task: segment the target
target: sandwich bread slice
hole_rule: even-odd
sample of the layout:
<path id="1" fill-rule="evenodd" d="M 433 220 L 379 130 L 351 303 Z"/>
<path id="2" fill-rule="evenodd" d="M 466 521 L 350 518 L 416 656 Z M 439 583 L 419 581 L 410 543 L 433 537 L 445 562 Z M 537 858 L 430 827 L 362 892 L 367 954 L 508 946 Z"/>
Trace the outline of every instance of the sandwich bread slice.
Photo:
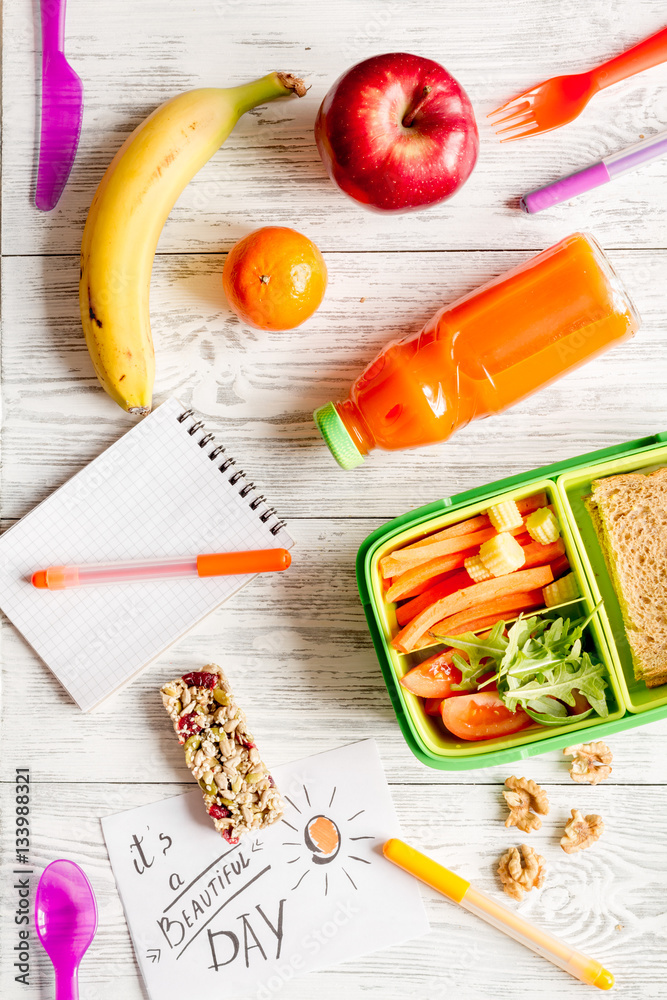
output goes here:
<path id="1" fill-rule="evenodd" d="M 667 683 L 667 468 L 662 468 L 647 475 L 638 473 L 615 475 L 592 482 L 592 495 L 584 501 L 593 521 L 621 609 L 632 655 L 635 677 L 652 687 Z"/>

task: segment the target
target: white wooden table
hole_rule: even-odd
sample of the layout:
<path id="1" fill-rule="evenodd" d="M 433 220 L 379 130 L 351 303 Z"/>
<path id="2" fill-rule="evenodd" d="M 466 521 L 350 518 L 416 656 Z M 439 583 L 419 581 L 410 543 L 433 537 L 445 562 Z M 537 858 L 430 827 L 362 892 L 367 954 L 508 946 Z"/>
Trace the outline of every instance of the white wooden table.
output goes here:
<path id="1" fill-rule="evenodd" d="M 297 543 L 292 570 L 283 576 L 259 578 L 98 713 L 83 716 L 6 620 L 2 625 L 2 773 L 3 849 L 0 994 L 4 1000 L 52 997 L 50 965 L 32 937 L 31 986 L 15 983 L 13 780 L 16 767 L 28 765 L 32 774 L 31 859 L 35 877 L 52 858 L 68 855 L 86 867 L 100 902 L 100 928 L 81 972 L 81 1000 L 132 1000 L 145 996 L 104 847 L 99 817 L 192 787 L 155 691 L 167 677 L 214 659 L 228 671 L 268 761 L 280 763 L 371 735 L 377 741 L 406 837 L 502 899 L 493 869 L 501 852 L 522 837 L 504 827 L 500 783 L 515 771 L 547 786 L 553 809 L 534 843 L 548 860 L 548 883 L 519 909 L 605 963 L 617 975 L 617 992 L 630 1000 L 664 995 L 667 927 L 667 721 L 616 736 L 613 778 L 594 790 L 573 785 L 558 753 L 513 766 L 451 774 L 429 769 L 414 760 L 399 732 L 371 645 L 355 587 L 354 558 L 359 542 L 380 523 L 412 507 L 541 464 L 667 428 L 667 158 L 573 203 L 531 218 L 516 209 L 519 195 L 666 125 L 667 66 L 606 90 L 569 128 L 501 148 L 484 123 L 484 114 L 520 88 L 562 71 L 579 71 L 661 28 L 667 19 L 663 0 L 467 0 L 343 0 L 327 5 L 306 0 L 84 2 L 69 0 L 67 52 L 85 84 L 86 106 L 79 154 L 61 204 L 49 215 L 34 209 L 37 32 L 31 0 L 6 0 L 4 14 L 2 454 L 1 516 L 7 528 L 132 425 L 97 385 L 80 330 L 77 299 L 78 251 L 85 215 L 100 176 L 124 137 L 156 105 L 181 90 L 202 85 L 231 85 L 279 68 L 305 75 L 312 88 L 302 101 L 279 102 L 245 116 L 222 149 L 186 189 L 166 223 L 154 269 L 151 305 L 157 356 L 156 402 L 174 393 L 197 409 L 277 505 Z M 595 233 L 637 301 L 645 323 L 636 338 L 507 413 L 465 429 L 446 445 L 402 454 L 375 454 L 354 474 L 338 470 L 314 429 L 310 411 L 343 391 L 388 338 L 417 328 L 441 305 L 579 228 Z M 339 72 L 370 54 L 402 49 L 438 59 L 465 85 L 478 113 L 482 142 L 478 167 L 454 201 L 419 214 L 389 218 L 364 213 L 330 185 L 316 151 L 311 128 L 320 100 Z M 486 1000 L 583 997 L 586 988 L 428 890 L 424 894 L 433 929 L 425 939 L 290 983 L 283 997 Z M 294 225 L 316 241 L 327 260 L 331 282 L 323 306 L 305 328 L 285 335 L 244 330 L 226 306 L 220 285 L 224 255 L 239 237 L 264 224 Z M 603 814 L 607 830 L 596 848 L 568 859 L 557 844 L 571 805 Z"/>

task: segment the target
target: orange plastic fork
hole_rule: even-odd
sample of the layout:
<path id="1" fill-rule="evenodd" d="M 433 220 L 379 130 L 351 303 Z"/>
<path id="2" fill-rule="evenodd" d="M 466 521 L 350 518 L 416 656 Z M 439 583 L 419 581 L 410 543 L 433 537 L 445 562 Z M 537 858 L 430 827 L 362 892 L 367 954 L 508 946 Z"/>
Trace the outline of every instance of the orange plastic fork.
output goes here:
<path id="1" fill-rule="evenodd" d="M 598 91 L 667 60 L 667 28 L 664 28 L 620 55 L 585 73 L 554 77 L 519 95 L 489 114 L 489 118 L 504 114 L 493 122 L 494 127 L 505 124 L 505 128 L 496 129 L 497 135 L 506 135 L 500 142 L 513 141 L 557 128 L 571 121 L 578 116 L 590 100 Z"/>

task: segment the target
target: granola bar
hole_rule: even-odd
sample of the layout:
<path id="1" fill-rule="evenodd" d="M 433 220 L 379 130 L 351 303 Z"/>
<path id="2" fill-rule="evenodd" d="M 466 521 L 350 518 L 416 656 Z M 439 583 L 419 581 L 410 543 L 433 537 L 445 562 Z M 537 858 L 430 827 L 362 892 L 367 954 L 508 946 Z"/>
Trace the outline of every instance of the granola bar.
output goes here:
<path id="1" fill-rule="evenodd" d="M 284 806 L 273 779 L 262 761 L 246 722 L 246 717 L 235 701 L 224 673 L 217 665 L 209 664 L 201 671 L 190 672 L 165 684 L 161 689 L 163 703 L 171 719 L 180 743 L 184 746 L 186 763 L 203 791 L 206 808 L 218 832 L 232 845 L 244 834 L 261 829 L 277 821 L 282 815 Z"/>

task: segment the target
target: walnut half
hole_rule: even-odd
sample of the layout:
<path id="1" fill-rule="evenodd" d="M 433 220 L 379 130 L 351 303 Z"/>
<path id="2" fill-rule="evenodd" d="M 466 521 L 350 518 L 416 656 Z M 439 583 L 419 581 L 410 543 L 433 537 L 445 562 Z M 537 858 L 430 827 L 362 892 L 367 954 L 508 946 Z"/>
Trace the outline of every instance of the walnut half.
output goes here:
<path id="1" fill-rule="evenodd" d="M 506 827 L 516 826 L 521 831 L 527 833 L 541 828 L 541 822 L 540 815 L 547 815 L 549 810 L 549 802 L 546 792 L 532 780 L 511 776 L 506 779 L 503 795 L 509 808 L 510 813 L 505 822 Z"/>
<path id="2" fill-rule="evenodd" d="M 594 785 L 609 777 L 612 771 L 611 764 L 614 755 L 604 741 L 597 741 L 591 743 L 566 747 L 563 751 L 564 755 L 574 756 L 569 773 L 572 779 L 578 783 L 589 783 Z"/>
<path id="3" fill-rule="evenodd" d="M 501 858 L 497 870 L 505 891 L 509 896 L 517 901 L 522 901 L 523 893 L 542 886 L 544 882 L 546 872 L 544 858 L 537 854 L 532 847 L 524 844 L 519 848 L 511 847 Z"/>
<path id="4" fill-rule="evenodd" d="M 571 819 L 566 823 L 564 835 L 561 839 L 560 844 L 563 850 L 569 854 L 585 849 L 598 840 L 604 830 L 604 824 L 601 817 L 596 814 L 591 814 L 584 817 L 578 809 L 571 809 Z"/>

